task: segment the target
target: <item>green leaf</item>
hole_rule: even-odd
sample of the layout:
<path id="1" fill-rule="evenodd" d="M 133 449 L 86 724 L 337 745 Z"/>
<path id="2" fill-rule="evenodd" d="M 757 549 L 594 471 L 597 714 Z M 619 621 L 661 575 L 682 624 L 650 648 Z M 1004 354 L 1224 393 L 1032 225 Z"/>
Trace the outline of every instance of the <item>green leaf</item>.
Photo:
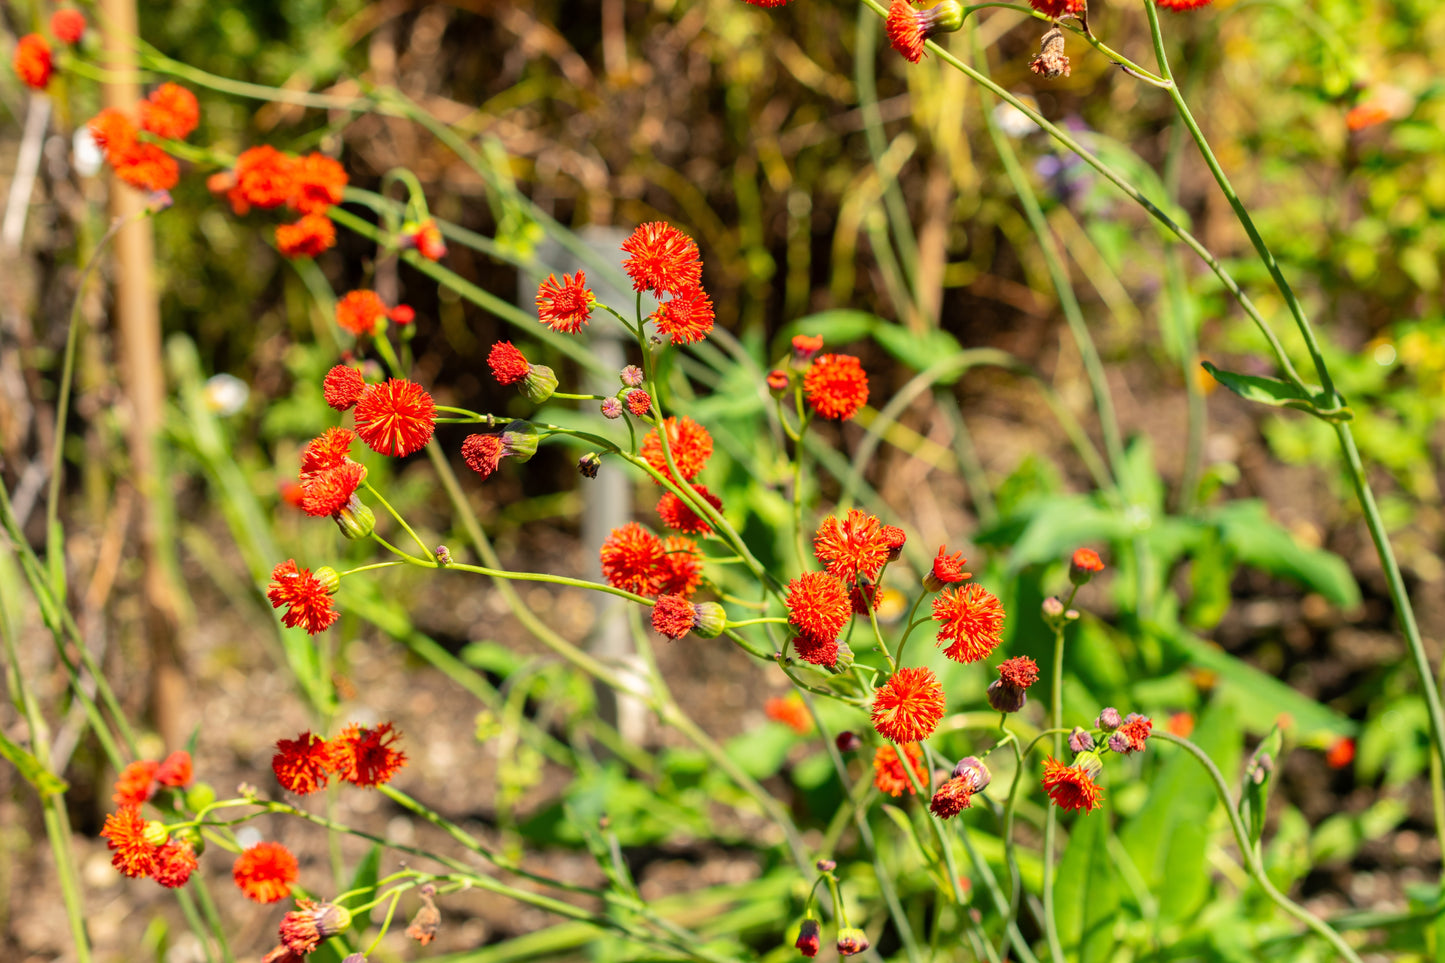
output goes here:
<path id="1" fill-rule="evenodd" d="M 1071 831 L 1068 845 L 1060 862 L 1055 889 L 1055 913 L 1060 937 L 1066 949 L 1075 948 L 1080 963 L 1112 960 L 1115 942 L 1113 931 L 1120 904 L 1120 892 L 1124 885 L 1108 851 L 1109 822 L 1107 809 L 1096 813 L 1085 813 L 1078 816 Z"/>
<path id="2" fill-rule="evenodd" d="M 21 776 L 31 783 L 42 798 L 62 794 L 68 789 L 68 784 L 62 779 L 52 774 L 38 758 L 0 733 L 0 755 L 13 764 L 19 772 Z"/>
<path id="3" fill-rule="evenodd" d="M 1301 544 L 1292 534 L 1269 518 L 1264 504 L 1257 500 L 1242 500 L 1228 503 L 1208 513 L 1207 519 L 1220 527 L 1222 538 L 1239 563 L 1257 568 L 1271 574 L 1291 579 L 1316 592 L 1340 607 L 1351 608 L 1361 603 L 1361 591 L 1346 562 L 1334 553 Z"/>
<path id="4" fill-rule="evenodd" d="M 784 343 L 794 335 L 805 334 L 825 337 L 828 347 L 845 344 L 863 339 L 872 333 L 876 325 L 888 323 L 872 313 L 850 309 L 833 309 L 806 316 L 785 327 L 780 338 Z"/>
<path id="5" fill-rule="evenodd" d="M 1351 420 L 1354 414 L 1344 405 L 1330 409 L 1322 409 L 1317 405 L 1314 397 L 1290 383 L 1278 379 L 1226 371 L 1206 361 L 1200 363 L 1219 383 L 1240 397 L 1250 401 L 1274 407 L 1285 407 L 1310 413 L 1327 421 L 1338 422 Z"/>
<path id="6" fill-rule="evenodd" d="M 963 348 L 953 336 L 940 329 L 931 329 L 925 334 L 914 333 L 899 325 L 880 321 L 872 330 L 874 340 L 891 355 L 915 372 L 929 369 L 941 361 L 960 354 Z M 951 375 L 939 378 L 938 384 L 953 384 L 961 376 L 962 370 Z"/>
<path id="7" fill-rule="evenodd" d="M 348 904 L 359 905 L 370 901 L 378 883 L 382 848 L 381 844 L 373 844 L 368 850 L 356 867 L 346 891 L 353 894 L 346 899 Z M 370 912 L 357 912 L 353 917 L 351 929 L 359 934 L 370 925 Z"/>

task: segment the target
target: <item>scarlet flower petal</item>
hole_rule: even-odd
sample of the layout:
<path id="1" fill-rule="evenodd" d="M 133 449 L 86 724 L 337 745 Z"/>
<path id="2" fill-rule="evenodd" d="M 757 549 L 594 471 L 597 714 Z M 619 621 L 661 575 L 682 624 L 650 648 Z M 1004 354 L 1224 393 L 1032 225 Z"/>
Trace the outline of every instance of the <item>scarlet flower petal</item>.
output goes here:
<path id="1" fill-rule="evenodd" d="M 873 758 L 874 776 L 874 785 L 881 791 L 895 797 L 900 796 L 904 793 L 915 794 L 912 784 L 908 778 L 898 751 L 898 747 L 891 745 L 877 747 Z M 915 744 L 902 745 L 902 750 L 921 785 L 926 785 L 928 776 L 923 764 L 923 755 L 920 747 Z"/>
<path id="2" fill-rule="evenodd" d="M 689 286 L 679 291 L 672 299 L 661 304 L 651 317 L 659 333 L 668 337 L 674 345 L 696 342 L 705 338 L 714 325 L 715 317 L 712 301 L 700 286 Z"/>
<path id="3" fill-rule="evenodd" d="M 319 736 L 306 731 L 293 740 L 278 740 L 272 762 L 273 771 L 282 788 L 298 795 L 305 795 L 325 787 L 329 781 L 328 771 L 331 755 L 331 749 L 327 742 Z"/>
<path id="4" fill-rule="evenodd" d="M 516 348 L 507 340 L 493 344 L 488 357 L 488 364 L 499 384 L 504 386 L 513 384 L 526 378 L 531 366 L 520 350 Z"/>
<path id="5" fill-rule="evenodd" d="M 329 627 L 340 617 L 332 606 L 332 596 L 328 588 L 307 569 L 299 568 L 294 560 L 289 559 L 275 567 L 267 595 L 274 608 L 287 607 L 281 621 L 288 627 L 302 625 L 309 634 L 315 635 Z"/>
<path id="6" fill-rule="evenodd" d="M 100 835 L 107 840 L 108 847 L 112 852 L 112 864 L 127 877 L 140 878 L 149 876 L 155 871 L 157 847 L 147 841 L 145 837 L 146 820 L 140 815 L 138 806 L 124 806 L 117 812 L 107 816 Z"/>
<path id="7" fill-rule="evenodd" d="M 367 727 L 351 724 L 338 736 L 330 742 L 330 769 L 342 779 L 361 787 L 372 787 L 386 783 L 406 762 L 406 754 L 392 745 L 400 736 L 389 721 L 373 727 Z"/>
<path id="8" fill-rule="evenodd" d="M 323 396 L 328 405 L 339 412 L 352 408 L 366 388 L 366 383 L 360 371 L 348 365 L 335 365 L 323 379 Z"/>
<path id="9" fill-rule="evenodd" d="M 1050 756 L 1045 763 L 1042 783 L 1050 799 L 1062 809 L 1091 811 L 1101 805 L 1102 789 L 1095 784 L 1089 774 L 1081 768 L 1066 765 Z"/>
<path id="10" fill-rule="evenodd" d="M 1005 612 L 997 598 L 974 582 L 965 586 L 945 588 L 933 601 L 933 619 L 941 623 L 937 638 L 938 642 L 950 642 L 944 653 L 949 659 L 963 663 L 975 662 L 987 657 L 1000 643 Z"/>
<path id="11" fill-rule="evenodd" d="M 912 743 L 926 738 L 933 732 L 945 712 L 945 699 L 942 687 L 931 669 L 924 667 L 900 668 L 876 693 L 872 709 L 872 720 L 878 732 L 895 743 Z"/>
<path id="12" fill-rule="evenodd" d="M 789 623 L 797 627 L 800 633 L 812 640 L 834 640 L 853 614 L 851 603 L 845 584 L 836 577 L 826 572 L 810 572 L 790 581 L 785 602 L 789 612 Z"/>
<path id="13" fill-rule="evenodd" d="M 157 768 L 155 776 L 157 782 L 168 787 L 182 788 L 190 784 L 193 778 L 193 763 L 189 752 L 182 750 L 177 750 L 169 755 Z"/>
<path id="14" fill-rule="evenodd" d="M 256 902 L 266 904 L 277 902 L 287 897 L 299 877 L 299 865 L 295 856 L 281 843 L 263 841 L 245 850 L 236 861 L 233 867 L 233 878 L 237 885 L 248 898 Z"/>
<path id="15" fill-rule="evenodd" d="M 548 325 L 551 330 L 561 333 L 576 334 L 588 323 L 595 297 L 585 284 L 585 272 L 579 271 L 573 276 L 563 274 L 560 284 L 552 274 L 540 284 L 535 301 L 540 321 Z"/>
<path id="16" fill-rule="evenodd" d="M 178 140 L 183 140 L 195 129 L 199 121 L 199 107 L 195 94 L 177 84 L 168 81 L 152 92 L 146 100 L 140 101 L 141 127 L 159 137 Z"/>
<path id="17" fill-rule="evenodd" d="M 820 416 L 830 419 L 843 420 L 851 419 L 868 400 L 868 379 L 857 358 L 849 355 L 828 354 L 818 357 L 804 375 L 804 388 L 808 402 Z"/>
<path id="18" fill-rule="evenodd" d="M 335 226 L 329 218 L 321 214 L 307 214 L 293 224 L 283 224 L 276 227 L 275 234 L 277 248 L 283 256 L 290 258 L 313 258 L 334 246 L 336 238 Z"/>
<path id="19" fill-rule="evenodd" d="M 659 294 L 675 294 L 700 283 L 702 266 L 697 245 L 692 239 L 676 228 L 663 222 L 641 224 L 621 247 L 628 256 L 622 267 L 633 280 L 635 291 L 650 290 Z"/>
<path id="20" fill-rule="evenodd" d="M 673 460 L 682 479 L 690 480 L 702 471 L 713 451 L 713 440 L 704 427 L 689 417 L 667 418 L 663 423 L 666 430 L 668 443 Z M 645 436 L 641 449 L 641 456 L 660 474 L 666 477 L 669 473 L 666 458 L 658 432 L 655 427 Z"/>
<path id="21" fill-rule="evenodd" d="M 12 62 L 13 69 L 23 83 L 36 90 L 44 90 L 53 72 L 53 63 L 51 50 L 47 41 L 41 35 L 32 33 L 21 37 L 15 47 Z"/>
<path id="22" fill-rule="evenodd" d="M 335 317 L 339 326 L 357 336 L 373 334 L 377 324 L 388 315 L 387 306 L 373 290 L 356 290 L 348 293 L 335 304 Z"/>
<path id="23" fill-rule="evenodd" d="M 642 595 L 655 594 L 659 577 L 658 567 L 663 559 L 664 551 L 661 540 L 634 521 L 613 530 L 602 546 L 600 556 L 603 575 L 611 586 Z"/>
<path id="24" fill-rule="evenodd" d="M 710 525 L 685 502 L 671 491 L 665 491 L 657 505 L 657 512 L 666 527 L 687 534 L 708 535 L 712 530 Z M 723 502 L 703 485 L 694 485 L 692 489 L 720 513 Z"/>
<path id="25" fill-rule="evenodd" d="M 654 604 L 651 619 L 654 630 L 667 638 L 675 640 L 684 637 L 692 630 L 696 622 L 696 609 L 683 595 L 665 594 L 659 596 Z"/>
<path id="26" fill-rule="evenodd" d="M 836 516 L 829 516 L 821 523 L 814 537 L 815 555 L 829 573 L 846 582 L 853 583 L 862 575 L 870 580 L 876 579 L 887 561 L 891 550 L 890 539 L 884 533 L 879 518 L 853 508 L 841 522 Z"/>
<path id="27" fill-rule="evenodd" d="M 403 457 L 418 451 L 430 441 L 435 428 L 436 408 L 433 399 L 420 385 L 405 379 L 391 379 L 386 382 L 369 387 L 354 407 L 355 431 L 365 444 L 381 454 Z"/>

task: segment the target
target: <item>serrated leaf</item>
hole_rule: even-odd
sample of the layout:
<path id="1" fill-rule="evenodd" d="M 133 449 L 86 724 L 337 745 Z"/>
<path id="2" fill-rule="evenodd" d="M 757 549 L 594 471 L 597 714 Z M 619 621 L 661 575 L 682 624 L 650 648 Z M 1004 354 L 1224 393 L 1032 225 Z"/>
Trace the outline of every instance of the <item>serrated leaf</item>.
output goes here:
<path id="1" fill-rule="evenodd" d="M 1201 365 L 1217 381 L 1233 393 L 1246 400 L 1274 407 L 1286 407 L 1312 414 L 1326 421 L 1338 422 L 1352 420 L 1354 414 L 1346 405 L 1324 410 L 1317 405 L 1314 397 L 1289 382 L 1269 377 L 1243 374 L 1222 369 L 1205 360 Z"/>

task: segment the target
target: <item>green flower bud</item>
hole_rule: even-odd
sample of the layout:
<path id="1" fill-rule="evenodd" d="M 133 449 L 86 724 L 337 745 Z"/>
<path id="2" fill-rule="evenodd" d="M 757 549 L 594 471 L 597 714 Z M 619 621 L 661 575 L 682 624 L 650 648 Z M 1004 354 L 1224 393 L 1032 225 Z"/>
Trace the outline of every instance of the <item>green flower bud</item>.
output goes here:
<path id="1" fill-rule="evenodd" d="M 527 461 L 537 452 L 540 437 L 540 433 L 533 425 L 526 421 L 519 420 L 510 422 L 501 434 L 506 453 L 520 463 Z"/>
<path id="2" fill-rule="evenodd" d="M 696 619 L 692 630 L 699 638 L 708 639 L 719 637 L 727 626 L 726 612 L 721 604 L 714 602 L 704 602 L 695 605 Z"/>
<path id="3" fill-rule="evenodd" d="M 214 789 L 209 783 L 201 782 L 196 782 L 185 793 L 185 804 L 189 811 L 197 813 L 215 801 L 216 793 Z"/>
<path id="4" fill-rule="evenodd" d="M 340 577 L 334 568 L 327 566 L 322 566 L 313 571 L 313 577 L 320 582 L 329 594 L 334 594 L 339 587 L 339 581 Z"/>
<path id="5" fill-rule="evenodd" d="M 353 495 L 348 504 L 344 506 L 333 516 L 344 536 L 351 540 L 367 537 L 374 531 L 375 517 L 371 509 Z"/>
<path id="6" fill-rule="evenodd" d="M 521 391 L 527 398 L 535 404 L 540 404 L 550 398 L 558 386 L 558 379 L 550 367 L 535 364 L 530 366 L 528 373 L 521 383 Z"/>
<path id="7" fill-rule="evenodd" d="M 158 847 L 163 845 L 169 840 L 169 834 L 165 824 L 157 820 L 151 820 L 146 823 L 143 833 L 144 840 L 150 845 Z"/>

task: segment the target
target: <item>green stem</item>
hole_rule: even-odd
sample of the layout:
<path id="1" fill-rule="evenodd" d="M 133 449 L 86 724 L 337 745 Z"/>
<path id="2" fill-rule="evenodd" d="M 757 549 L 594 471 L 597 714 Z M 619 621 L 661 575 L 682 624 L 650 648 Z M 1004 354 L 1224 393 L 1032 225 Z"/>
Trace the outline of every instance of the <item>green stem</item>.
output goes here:
<path id="1" fill-rule="evenodd" d="M 1057 806 L 1047 805 L 1044 832 L 1043 892 L 1044 925 L 1051 956 L 1056 963 L 1064 963 L 1064 957 L 1054 912 L 1055 852 L 1055 839 L 1057 831 Z M 1054 629 L 1054 645 L 1051 678 L 1052 683 L 1050 717 L 1050 728 L 1055 731 L 1053 737 L 1053 753 L 1056 758 L 1062 755 L 1063 747 L 1062 723 L 1063 708 L 1062 697 L 1064 634 L 1062 626 L 1056 625 Z"/>
<path id="2" fill-rule="evenodd" d="M 1257 847 L 1252 843 L 1239 815 L 1226 780 L 1211 758 L 1197 745 L 1188 740 L 1164 731 L 1154 731 L 1150 737 L 1180 746 L 1192 755 L 1206 770 L 1229 819 L 1237 845 L 1251 876 L 1271 900 L 1284 911 L 1330 943 L 1340 956 L 1351 963 L 1361 963 L 1360 958 L 1339 933 L 1318 917 L 1290 899 L 1274 886 L 1261 862 Z"/>

